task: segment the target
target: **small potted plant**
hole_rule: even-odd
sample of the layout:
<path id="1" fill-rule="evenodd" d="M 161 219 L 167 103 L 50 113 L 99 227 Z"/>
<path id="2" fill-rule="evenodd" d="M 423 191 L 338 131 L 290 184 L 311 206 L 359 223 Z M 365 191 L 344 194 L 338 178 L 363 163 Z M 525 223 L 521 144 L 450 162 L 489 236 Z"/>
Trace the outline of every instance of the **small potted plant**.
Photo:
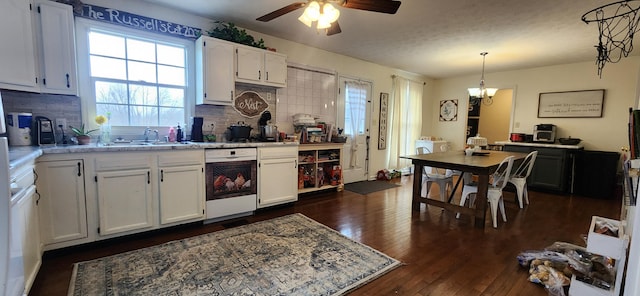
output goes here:
<path id="1" fill-rule="evenodd" d="M 99 129 L 87 130 L 85 130 L 85 126 L 83 122 L 80 128 L 72 127 L 74 126 L 69 126 L 70 128 L 74 133 L 75 134 L 79 144 L 81 145 L 85 145 L 89 144 L 91 139 L 90 137 L 90 133 L 95 131 Z"/>

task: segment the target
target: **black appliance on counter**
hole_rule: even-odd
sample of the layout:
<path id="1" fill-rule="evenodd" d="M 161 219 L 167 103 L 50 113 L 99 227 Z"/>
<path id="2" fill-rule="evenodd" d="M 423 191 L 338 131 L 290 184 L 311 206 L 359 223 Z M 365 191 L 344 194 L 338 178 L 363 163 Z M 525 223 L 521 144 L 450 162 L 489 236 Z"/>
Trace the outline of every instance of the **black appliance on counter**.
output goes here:
<path id="1" fill-rule="evenodd" d="M 278 135 L 277 126 L 268 123 L 269 120 L 271 120 L 271 113 L 268 111 L 264 111 L 261 116 L 258 122 L 259 128 L 260 130 L 259 141 L 268 142 L 274 142 L 278 140 Z"/>
<path id="2" fill-rule="evenodd" d="M 35 142 L 34 144 L 39 146 L 46 145 L 56 145 L 55 138 L 55 132 L 53 122 L 49 118 L 42 116 L 37 116 L 34 120 L 34 130 L 33 128 L 34 133 L 33 138 Z"/>
<path id="3" fill-rule="evenodd" d="M 533 138 L 533 142 L 551 143 L 555 143 L 556 137 L 556 126 L 552 124 L 539 124 L 534 127 Z"/>
<path id="4" fill-rule="evenodd" d="M 204 142 L 203 131 L 203 118 L 201 117 L 193 117 L 192 119 L 191 134 L 191 141 L 194 142 Z"/>

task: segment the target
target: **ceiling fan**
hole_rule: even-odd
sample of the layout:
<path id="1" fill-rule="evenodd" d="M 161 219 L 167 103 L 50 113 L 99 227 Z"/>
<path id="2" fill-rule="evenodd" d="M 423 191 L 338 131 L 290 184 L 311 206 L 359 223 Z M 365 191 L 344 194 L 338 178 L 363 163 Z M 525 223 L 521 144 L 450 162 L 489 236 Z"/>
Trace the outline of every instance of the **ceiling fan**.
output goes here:
<path id="1" fill-rule="evenodd" d="M 296 2 L 266 14 L 255 20 L 266 22 L 301 8 L 306 7 L 305 11 L 299 20 L 310 27 L 312 22 L 317 21 L 317 29 L 326 29 L 327 36 L 329 36 L 340 33 L 341 29 L 337 21 L 340 12 L 332 6 L 331 3 L 347 8 L 376 12 L 392 14 L 396 13 L 402 1 L 388 0 L 309 0 L 306 2 Z"/>

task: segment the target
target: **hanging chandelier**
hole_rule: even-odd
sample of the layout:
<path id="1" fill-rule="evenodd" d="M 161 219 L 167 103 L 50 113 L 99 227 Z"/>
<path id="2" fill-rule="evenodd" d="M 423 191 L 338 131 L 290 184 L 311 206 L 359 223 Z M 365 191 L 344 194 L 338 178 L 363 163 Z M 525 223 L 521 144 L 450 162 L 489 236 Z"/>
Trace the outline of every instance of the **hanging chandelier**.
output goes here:
<path id="1" fill-rule="evenodd" d="M 481 100 L 485 105 L 492 105 L 492 98 L 498 90 L 498 88 L 486 88 L 484 79 L 485 59 L 488 52 L 482 52 L 479 54 L 483 56 L 482 72 L 479 88 L 468 88 L 469 97 L 470 101 L 470 104 L 475 105 L 479 104 Z"/>
<path id="2" fill-rule="evenodd" d="M 303 13 L 298 19 L 301 22 L 308 26 L 312 28 L 313 22 L 317 22 L 315 27 L 318 29 L 326 29 L 330 28 L 332 23 L 338 20 L 340 13 L 341 12 L 337 9 L 330 3 L 323 1 L 310 1 Z"/>

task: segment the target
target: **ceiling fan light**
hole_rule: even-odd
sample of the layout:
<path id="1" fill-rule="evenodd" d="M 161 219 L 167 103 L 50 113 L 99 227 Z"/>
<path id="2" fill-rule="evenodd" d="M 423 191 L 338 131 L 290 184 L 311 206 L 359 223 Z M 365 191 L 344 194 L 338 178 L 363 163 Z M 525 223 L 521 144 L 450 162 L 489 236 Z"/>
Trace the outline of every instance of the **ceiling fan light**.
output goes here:
<path id="1" fill-rule="evenodd" d="M 322 16 L 326 18 L 329 23 L 331 23 L 335 22 L 339 18 L 340 12 L 339 10 L 329 3 L 325 3 L 323 7 L 323 11 Z"/>
<path id="2" fill-rule="evenodd" d="M 313 26 L 312 25 L 313 20 L 310 19 L 306 13 L 304 13 L 297 19 L 304 24 L 309 27 Z"/>
<path id="3" fill-rule="evenodd" d="M 331 23 L 327 21 L 329 20 L 321 16 L 317 23 L 317 29 L 327 29 L 331 27 Z"/>
<path id="4" fill-rule="evenodd" d="M 321 15 L 320 11 L 320 7 L 319 3 L 315 1 L 311 1 L 308 5 L 304 12 L 304 16 L 305 15 L 312 21 L 317 21 Z"/>

